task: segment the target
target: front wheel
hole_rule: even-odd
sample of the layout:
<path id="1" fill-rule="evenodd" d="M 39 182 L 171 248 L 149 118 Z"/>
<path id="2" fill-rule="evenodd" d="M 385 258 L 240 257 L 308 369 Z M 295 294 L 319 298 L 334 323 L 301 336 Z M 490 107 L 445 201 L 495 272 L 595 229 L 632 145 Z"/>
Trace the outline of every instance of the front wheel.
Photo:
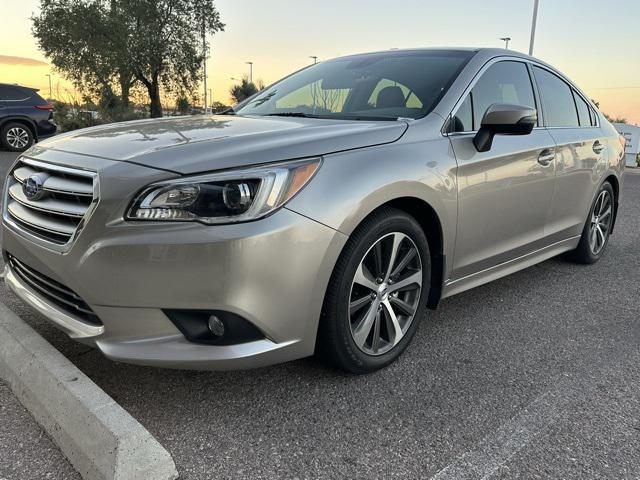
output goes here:
<path id="1" fill-rule="evenodd" d="M 327 293 L 318 335 L 318 352 L 336 366 L 347 371 L 358 374 L 372 372 L 389 364 L 399 357 L 410 342 L 418 326 L 418 320 L 424 316 L 430 284 L 430 255 L 428 242 L 422 229 L 414 218 L 401 211 L 389 208 L 380 211 L 367 218 L 356 230 L 347 243 L 336 265 Z"/>
<path id="2" fill-rule="evenodd" d="M 581 264 L 592 264 L 598 261 L 603 254 L 608 243 L 615 213 L 614 194 L 612 186 L 609 182 L 605 182 L 600 188 L 592 206 L 579 243 L 576 249 L 569 253 L 569 259 Z"/>

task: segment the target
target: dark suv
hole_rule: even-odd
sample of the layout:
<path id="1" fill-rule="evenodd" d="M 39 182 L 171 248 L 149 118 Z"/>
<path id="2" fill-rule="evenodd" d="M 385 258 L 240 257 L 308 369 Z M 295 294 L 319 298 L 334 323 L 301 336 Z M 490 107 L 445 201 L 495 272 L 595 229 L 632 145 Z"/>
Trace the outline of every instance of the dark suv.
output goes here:
<path id="1" fill-rule="evenodd" d="M 55 134 L 57 127 L 53 120 L 53 107 L 37 93 L 37 89 L 14 85 L 0 83 L 0 142 L 2 146 L 12 151 L 23 151 L 30 147 L 33 143 Z"/>

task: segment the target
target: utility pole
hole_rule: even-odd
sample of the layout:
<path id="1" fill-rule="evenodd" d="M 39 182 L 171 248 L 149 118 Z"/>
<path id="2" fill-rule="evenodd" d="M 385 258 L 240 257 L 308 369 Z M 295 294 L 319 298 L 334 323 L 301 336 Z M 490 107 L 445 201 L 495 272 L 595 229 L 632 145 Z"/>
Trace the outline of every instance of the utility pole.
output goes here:
<path id="1" fill-rule="evenodd" d="M 509 43 L 509 42 L 511 39 L 511 37 L 503 37 L 499 39 L 505 42 L 505 49 L 508 49 Z"/>
<path id="2" fill-rule="evenodd" d="M 244 62 L 249 65 L 249 82 L 252 83 L 253 83 L 252 79 L 253 71 L 253 62 L 251 61 L 247 61 L 249 62 Z"/>
<path id="3" fill-rule="evenodd" d="M 51 76 L 50 74 L 46 74 L 47 78 L 48 76 L 49 88 L 49 99 L 51 102 L 52 98 L 52 87 Z"/>
<path id="4" fill-rule="evenodd" d="M 539 3 L 539 0 L 534 0 L 534 5 L 532 21 L 531 32 L 529 51 L 529 55 L 533 55 L 534 44 L 537 19 Z"/>
<path id="5" fill-rule="evenodd" d="M 317 62 L 317 58 L 319 57 L 315 56 L 310 56 L 309 58 L 313 59 L 315 61 L 312 63 L 316 64 Z"/>
<path id="6" fill-rule="evenodd" d="M 207 65 L 207 53 L 206 30 L 205 19 L 203 13 L 202 24 L 202 38 L 204 59 L 203 62 L 204 86 L 204 101 L 203 110 L 206 115 L 207 109 Z"/>

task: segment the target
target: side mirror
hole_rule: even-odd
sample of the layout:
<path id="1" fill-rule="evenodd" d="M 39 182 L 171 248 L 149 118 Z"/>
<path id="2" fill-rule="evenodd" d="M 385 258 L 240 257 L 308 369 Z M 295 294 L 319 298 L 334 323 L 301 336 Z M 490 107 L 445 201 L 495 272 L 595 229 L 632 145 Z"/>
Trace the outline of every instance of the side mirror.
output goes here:
<path id="1" fill-rule="evenodd" d="M 517 135 L 526 135 L 530 134 L 537 122 L 537 112 L 535 108 L 517 105 L 495 103 L 490 106 L 485 113 L 481 122 L 481 126 L 473 140 L 476 149 L 480 152 L 485 152 L 491 149 L 493 138 L 496 134 Z"/>

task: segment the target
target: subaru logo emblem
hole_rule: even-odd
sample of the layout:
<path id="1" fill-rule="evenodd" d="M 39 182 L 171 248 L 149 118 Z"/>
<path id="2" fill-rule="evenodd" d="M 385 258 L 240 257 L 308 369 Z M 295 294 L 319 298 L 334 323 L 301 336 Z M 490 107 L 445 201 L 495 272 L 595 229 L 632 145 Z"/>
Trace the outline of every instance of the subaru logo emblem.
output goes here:
<path id="1" fill-rule="evenodd" d="M 44 183 L 48 176 L 46 174 L 38 173 L 31 176 L 25 179 L 22 185 L 22 190 L 26 198 L 31 201 L 36 201 L 42 199 L 45 194 L 45 191 L 43 187 Z"/>

